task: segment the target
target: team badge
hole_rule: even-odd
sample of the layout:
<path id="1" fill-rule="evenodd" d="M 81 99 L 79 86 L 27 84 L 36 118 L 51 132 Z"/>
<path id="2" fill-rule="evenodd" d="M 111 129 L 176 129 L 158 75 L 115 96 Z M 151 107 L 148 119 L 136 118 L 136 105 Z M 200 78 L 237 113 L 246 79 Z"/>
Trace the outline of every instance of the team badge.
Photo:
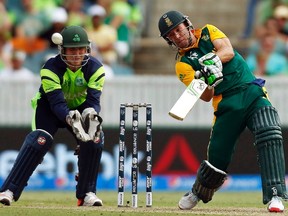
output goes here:
<path id="1" fill-rule="evenodd" d="M 81 40 L 79 35 L 77 34 L 75 34 L 73 38 L 73 41 L 76 42 L 80 42 Z"/>
<path id="2" fill-rule="evenodd" d="M 41 136 L 39 137 L 38 137 L 37 141 L 39 145 L 44 145 L 46 142 L 46 138 Z"/>
<path id="3" fill-rule="evenodd" d="M 166 13 L 164 16 L 163 14 L 163 19 L 164 19 L 167 26 L 168 27 L 172 26 L 173 24 L 173 23 L 167 15 Z"/>
<path id="4" fill-rule="evenodd" d="M 210 39 L 209 35 L 203 35 L 201 38 L 202 40 L 207 41 Z"/>
<path id="5" fill-rule="evenodd" d="M 77 77 L 75 81 L 75 85 L 79 87 L 79 86 L 83 86 L 84 85 L 84 81 L 82 77 Z"/>
<path id="6" fill-rule="evenodd" d="M 179 78 L 182 82 L 185 77 L 185 74 L 179 74 Z"/>

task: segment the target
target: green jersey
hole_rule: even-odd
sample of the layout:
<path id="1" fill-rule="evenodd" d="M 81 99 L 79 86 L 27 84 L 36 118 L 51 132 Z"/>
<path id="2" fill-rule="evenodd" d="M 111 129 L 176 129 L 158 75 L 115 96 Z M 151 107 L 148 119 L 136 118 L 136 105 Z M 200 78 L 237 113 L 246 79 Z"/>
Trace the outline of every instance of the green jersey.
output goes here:
<path id="1" fill-rule="evenodd" d="M 216 52 L 212 42 L 213 40 L 226 37 L 224 33 L 214 26 L 212 25 L 206 25 L 201 29 L 194 30 L 194 34 L 197 39 L 197 41 L 193 46 L 179 52 L 176 64 L 176 73 L 179 79 L 187 86 L 188 86 L 194 77 L 196 71 L 201 69 L 201 65 L 199 64 L 198 59 L 210 52 Z M 241 55 L 234 49 L 235 56 L 228 62 L 223 64 L 223 71 L 222 71 L 224 79 L 215 89 L 215 95 L 224 94 L 230 91 L 243 85 L 246 85 L 256 79 L 252 72 L 249 69 L 247 64 Z"/>
<path id="2" fill-rule="evenodd" d="M 59 119 L 64 121 L 70 110 L 76 109 L 80 107 L 82 109 L 92 107 L 99 113 L 100 111 L 100 97 L 104 83 L 105 77 L 103 66 L 97 59 L 90 57 L 89 61 L 85 65 L 74 72 L 70 70 L 67 66 L 61 59 L 60 55 L 58 55 L 54 58 L 49 59 L 40 71 L 41 78 L 40 97 L 47 99 L 53 112 Z"/>

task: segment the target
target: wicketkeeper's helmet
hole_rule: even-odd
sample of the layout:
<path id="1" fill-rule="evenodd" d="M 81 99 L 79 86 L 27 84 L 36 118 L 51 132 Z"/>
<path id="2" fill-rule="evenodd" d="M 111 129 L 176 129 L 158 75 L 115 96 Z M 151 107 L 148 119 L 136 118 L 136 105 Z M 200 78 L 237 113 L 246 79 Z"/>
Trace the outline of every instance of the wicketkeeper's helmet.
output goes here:
<path id="1" fill-rule="evenodd" d="M 86 52 L 83 60 L 82 65 L 83 66 L 87 63 L 90 57 L 89 56 L 91 51 L 90 44 L 87 33 L 81 26 L 67 26 L 62 30 L 60 34 L 62 35 L 62 43 L 58 45 L 60 52 L 61 58 L 68 66 L 69 64 L 67 60 L 66 61 L 67 54 L 65 54 L 65 48 L 69 48 L 86 47 Z M 78 56 L 74 55 L 74 57 L 75 58 Z M 72 56 L 73 56 L 73 55 L 69 55 Z"/>
<path id="2" fill-rule="evenodd" d="M 88 39 L 88 37 L 86 31 L 80 26 L 67 26 L 69 27 L 65 27 L 62 31 L 61 34 L 63 38 L 63 41 L 62 46 L 65 47 L 83 47 L 90 46 L 90 42 Z"/>

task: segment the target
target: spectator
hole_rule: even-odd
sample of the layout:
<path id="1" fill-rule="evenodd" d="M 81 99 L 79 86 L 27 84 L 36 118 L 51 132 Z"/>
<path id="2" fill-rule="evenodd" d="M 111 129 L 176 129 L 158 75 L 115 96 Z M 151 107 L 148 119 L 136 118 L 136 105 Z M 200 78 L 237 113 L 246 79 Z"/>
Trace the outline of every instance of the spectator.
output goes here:
<path id="1" fill-rule="evenodd" d="M 32 80 L 36 77 L 33 73 L 33 72 L 23 66 L 24 60 L 25 62 L 26 55 L 23 51 L 15 50 L 12 52 L 11 61 L 11 66 L 8 66 L 0 70 L 0 79 L 10 79 L 15 81 L 22 80 Z"/>
<path id="2" fill-rule="evenodd" d="M 278 23 L 280 33 L 286 36 L 287 39 L 288 35 L 288 6 L 284 5 L 278 5 L 274 10 L 274 16 L 276 19 Z"/>
<path id="3" fill-rule="evenodd" d="M 46 16 L 46 13 L 42 13 L 42 12 L 35 9 L 33 4 L 33 0 L 23 0 L 21 1 L 23 9 L 19 12 L 17 14 L 15 25 L 15 35 L 12 39 L 12 44 L 14 49 L 23 50 L 27 55 L 25 63 L 26 67 L 33 71 L 35 73 L 40 70 L 41 66 L 40 64 L 42 57 L 40 53 L 44 51 L 47 47 L 47 41 L 39 38 L 40 33 L 46 29 L 50 25 L 49 17 Z"/>
<path id="4" fill-rule="evenodd" d="M 275 48 L 276 42 L 275 42 L 277 38 L 267 32 L 267 29 L 265 29 L 261 31 L 261 33 L 258 38 L 259 42 L 259 50 L 256 52 L 252 52 L 247 56 L 246 60 L 249 67 L 257 77 L 258 76 L 284 75 L 288 73 L 287 69 L 288 63 L 286 56 L 279 52 L 277 52 Z"/>
<path id="5" fill-rule="evenodd" d="M 112 2 L 111 7 L 110 14 L 106 17 L 106 21 L 105 22 L 110 25 L 117 29 L 117 40 L 115 48 L 119 57 L 119 61 L 122 63 L 126 64 L 130 64 L 130 51 L 131 53 L 130 46 L 130 42 L 129 21 L 131 12 L 131 8 L 129 4 L 128 5 L 127 0 L 116 0 Z"/>
<path id="6" fill-rule="evenodd" d="M 48 50 L 45 51 L 45 56 L 53 54 L 58 54 L 58 46 L 54 44 L 51 40 L 51 38 L 52 34 L 56 32 L 60 33 L 64 27 L 65 27 L 68 20 L 68 15 L 66 9 L 62 7 L 57 7 L 53 9 L 51 15 L 51 24 L 50 28 L 45 31 L 39 35 L 39 37 L 45 40 L 49 44 L 48 46 Z"/>
<path id="7" fill-rule="evenodd" d="M 116 51 L 114 47 L 117 39 L 117 33 L 116 29 L 109 25 L 103 23 L 103 20 L 106 15 L 106 11 L 102 6 L 98 5 L 92 5 L 88 10 L 88 14 L 91 18 L 91 20 L 92 26 L 87 30 L 88 36 L 92 43 L 95 45 L 98 52 L 101 57 L 103 62 L 110 65 L 117 62 L 117 55 Z"/>
<path id="8" fill-rule="evenodd" d="M 281 33 L 277 20 L 275 17 L 269 17 L 264 24 L 268 33 L 275 37 L 275 52 L 279 52 L 281 54 L 286 56 L 287 58 L 288 50 L 288 46 L 287 36 Z"/>
<path id="9" fill-rule="evenodd" d="M 12 22 L 12 21 L 7 10 L 5 6 L 5 1 L 1 0 L 0 3 L 0 11 L 1 15 L 0 26 L 1 31 L 0 32 L 0 69 L 4 68 L 4 67 L 9 65 L 9 50 L 7 50 L 7 47 L 11 46 L 10 45 L 8 46 L 10 38 L 11 38 Z"/>
<path id="10" fill-rule="evenodd" d="M 26 50 L 29 54 L 34 52 L 38 50 L 43 50 L 45 47 L 41 42 L 37 40 L 40 33 L 45 30 L 50 23 L 49 18 L 50 17 L 45 16 L 45 14 L 40 11 L 36 10 L 33 5 L 33 0 L 22 0 L 21 2 L 22 2 L 23 9 L 22 11 L 17 13 L 17 16 L 15 26 L 15 40 L 19 39 L 19 43 L 20 43 L 21 38 L 23 43 L 24 44 L 19 44 L 17 45 L 22 45 Z M 17 41 L 14 42 L 17 43 Z"/>
<path id="11" fill-rule="evenodd" d="M 9 43 L 9 38 L 5 32 L 0 31 L 0 70 L 6 66 L 10 65 L 9 64 L 9 60 L 11 47 L 10 41 Z"/>
<path id="12" fill-rule="evenodd" d="M 105 8 L 96 4 L 90 7 L 89 7 L 87 12 L 91 19 L 91 26 L 87 28 L 87 32 L 88 36 L 91 41 L 92 47 L 91 55 L 97 58 L 101 58 L 106 72 L 105 73 L 106 78 L 111 78 L 114 76 L 114 72 L 111 66 L 117 63 L 118 58 L 117 53 L 115 49 L 115 44 L 117 40 L 117 33 L 116 29 L 109 25 L 103 23 L 103 20 L 106 15 L 106 11 Z"/>
<path id="13" fill-rule="evenodd" d="M 84 1 L 82 0 L 63 0 L 63 4 L 66 9 L 68 13 L 68 19 L 67 24 L 68 26 L 72 25 L 76 25 L 83 26 L 85 25 L 86 16 L 84 12 Z"/>
<path id="14" fill-rule="evenodd" d="M 256 52 L 260 52 L 260 47 L 261 47 L 260 43 L 261 39 L 264 34 L 268 33 L 274 37 L 275 37 L 275 40 L 274 51 L 286 56 L 287 56 L 288 51 L 287 46 L 287 42 L 286 37 L 283 36 L 280 32 L 276 18 L 272 17 L 270 17 L 263 23 L 265 24 L 256 26 L 255 31 L 255 39 L 249 48 L 248 54 L 254 53 Z"/>
<path id="15" fill-rule="evenodd" d="M 33 0 L 33 3 L 35 7 L 37 10 L 51 12 L 51 10 L 52 10 L 56 7 L 62 4 L 63 1 L 61 0 Z"/>

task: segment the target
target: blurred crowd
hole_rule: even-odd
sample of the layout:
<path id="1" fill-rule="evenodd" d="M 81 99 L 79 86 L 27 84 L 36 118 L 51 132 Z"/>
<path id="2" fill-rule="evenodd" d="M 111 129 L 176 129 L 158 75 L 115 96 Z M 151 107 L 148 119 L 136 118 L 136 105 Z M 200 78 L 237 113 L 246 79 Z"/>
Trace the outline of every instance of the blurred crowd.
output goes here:
<path id="1" fill-rule="evenodd" d="M 251 7 L 247 10 L 255 16 L 247 18 L 253 19 L 254 24 L 253 27 L 248 22 L 246 26 L 251 28 L 251 34 L 252 42 L 249 46 L 246 58 L 248 65 L 255 75 L 260 76 L 288 75 L 288 1 L 271 1 L 267 0 L 263 1 L 258 0 L 250 0 L 248 6 Z M 248 29 L 246 28 L 245 37 L 249 36 L 248 33 Z M 253 8 L 257 12 L 253 13 Z"/>
<path id="2" fill-rule="evenodd" d="M 0 78 L 11 77 L 15 76 L 15 79 L 29 79 L 38 75 L 43 63 L 52 56 L 58 54 L 58 47 L 51 40 L 51 35 L 56 32 L 60 32 L 66 25 L 81 25 L 86 29 L 91 42 L 91 54 L 102 61 L 106 70 L 106 77 L 110 78 L 116 75 L 130 75 L 135 74 L 132 65 L 135 51 L 138 47 L 144 25 L 144 9 L 141 0 L 0 0 Z M 288 0 L 248 0 L 247 5 L 247 21 L 242 37 L 252 42 L 244 55 L 250 68 L 257 76 L 288 75 Z"/>
<path id="3" fill-rule="evenodd" d="M 38 75 L 42 65 L 49 58 L 58 54 L 58 47 L 51 40 L 52 33 L 59 32 L 67 25 L 79 25 L 85 28 L 91 41 L 91 54 L 102 61 L 106 69 L 106 78 L 112 77 L 116 74 L 133 74 L 134 72 L 131 66 L 133 59 L 133 54 L 136 47 L 137 49 L 137 41 L 141 35 L 143 19 L 143 9 L 140 1 L 136 0 L 5 0 L 0 0 L 0 10 L 1 14 L 0 21 L 0 78 L 15 76 L 20 79 L 28 79 Z"/>

